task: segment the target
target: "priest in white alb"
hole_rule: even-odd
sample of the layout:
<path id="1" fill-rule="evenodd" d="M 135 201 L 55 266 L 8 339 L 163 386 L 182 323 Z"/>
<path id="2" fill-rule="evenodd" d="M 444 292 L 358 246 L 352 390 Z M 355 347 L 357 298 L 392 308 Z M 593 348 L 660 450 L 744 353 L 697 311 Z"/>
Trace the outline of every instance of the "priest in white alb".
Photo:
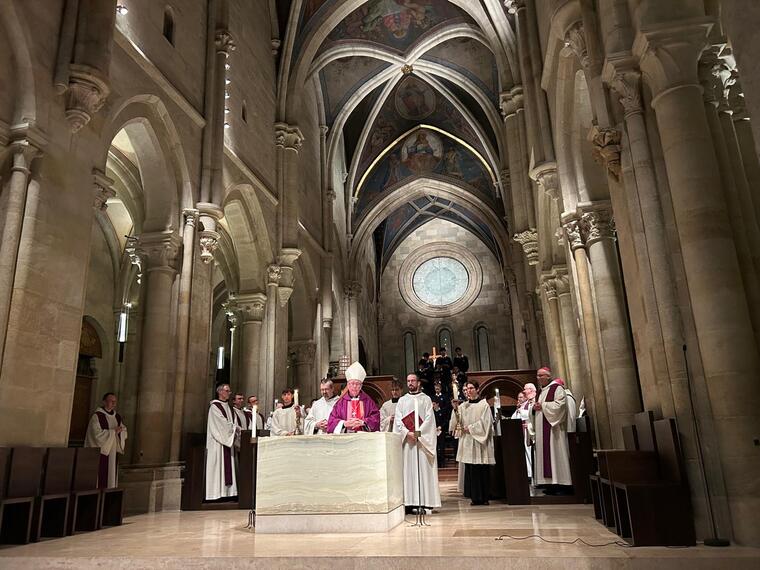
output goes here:
<path id="1" fill-rule="evenodd" d="M 535 436 L 535 445 L 534 484 L 548 486 L 544 491 L 547 495 L 570 494 L 571 477 L 567 431 L 567 398 L 563 386 L 555 380 L 551 380 L 551 371 L 546 368 L 538 369 L 537 377 L 542 389 L 532 409 L 532 423 Z"/>
<path id="2" fill-rule="evenodd" d="M 401 391 L 401 385 L 399 381 L 394 378 L 391 384 L 391 399 L 383 403 L 380 409 L 380 431 L 384 432 L 393 431 L 394 427 L 394 417 L 395 409 L 400 397 Z"/>
<path id="3" fill-rule="evenodd" d="M 233 412 L 228 403 L 231 391 L 229 384 L 221 384 L 216 388 L 217 398 L 211 401 L 208 414 L 206 450 L 206 468 L 205 472 L 206 486 L 205 500 L 215 500 L 237 495 L 236 473 L 235 464 L 236 458 L 233 449 L 235 438 L 239 436 L 240 428 L 236 423 Z"/>
<path id="4" fill-rule="evenodd" d="M 404 503 L 408 511 L 412 507 L 419 507 L 433 509 L 441 506 L 437 467 L 437 430 L 431 397 L 421 392 L 420 378 L 413 373 L 407 376 L 408 393 L 401 397 L 396 405 L 393 431 L 402 435 L 402 447 L 404 486 Z M 415 434 L 415 430 L 420 432 L 419 438 Z"/>
<path id="5" fill-rule="evenodd" d="M 304 421 L 304 435 L 323 434 L 327 433 L 327 424 L 333 407 L 339 398 L 335 393 L 333 382 L 331 379 L 322 379 L 320 385 L 321 398 L 313 403 Z"/>
<path id="6" fill-rule="evenodd" d="M 258 410 L 258 398 L 253 395 L 248 397 L 248 405 L 243 409 L 247 420 L 248 429 L 253 430 L 264 430 L 264 418 Z M 255 417 L 255 429 L 254 426 L 254 415 Z"/>
<path id="7" fill-rule="evenodd" d="M 295 401 L 295 391 L 291 388 L 285 388 L 281 394 L 282 407 L 277 408 L 273 411 L 270 431 L 272 436 L 287 436 L 300 435 L 303 433 L 302 412 L 299 402 Z"/>
<path id="8" fill-rule="evenodd" d="M 122 421 L 121 417 L 115 410 L 117 399 L 113 393 L 109 392 L 103 396 L 102 405 L 95 411 L 89 423 L 84 443 L 85 447 L 99 447 L 101 452 L 98 475 L 98 488 L 112 488 L 118 485 L 117 469 L 117 454 L 123 454 L 127 435 L 127 430 Z"/>

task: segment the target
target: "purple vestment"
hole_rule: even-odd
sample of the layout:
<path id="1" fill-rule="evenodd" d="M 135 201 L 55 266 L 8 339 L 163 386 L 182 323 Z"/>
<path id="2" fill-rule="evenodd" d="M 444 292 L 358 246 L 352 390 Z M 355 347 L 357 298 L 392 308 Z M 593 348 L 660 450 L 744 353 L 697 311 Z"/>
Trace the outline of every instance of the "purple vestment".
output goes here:
<path id="1" fill-rule="evenodd" d="M 379 431 L 380 419 L 380 414 L 379 409 L 374 401 L 365 393 L 362 390 L 359 394 L 359 400 L 363 403 L 364 413 L 365 431 Z M 336 403 L 333 408 L 329 418 L 327 428 L 328 433 L 333 433 L 340 421 L 345 421 L 349 416 L 349 403 L 352 399 L 347 391 Z"/>

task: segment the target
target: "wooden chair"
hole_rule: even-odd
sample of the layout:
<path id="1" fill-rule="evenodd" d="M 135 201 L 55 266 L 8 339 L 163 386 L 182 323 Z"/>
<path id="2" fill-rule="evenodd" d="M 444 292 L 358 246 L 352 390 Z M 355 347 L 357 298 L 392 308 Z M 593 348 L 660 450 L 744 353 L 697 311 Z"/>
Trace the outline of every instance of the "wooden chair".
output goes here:
<path id="1" fill-rule="evenodd" d="M 75 448 L 47 448 L 40 496 L 36 499 L 33 519 L 32 540 L 37 541 L 44 538 L 61 537 L 66 535 L 68 516 L 71 499 L 71 488 L 75 456 Z"/>
<path id="2" fill-rule="evenodd" d="M 72 534 L 97 530 L 99 522 L 101 493 L 97 486 L 100 452 L 99 448 L 76 448 L 73 479 L 71 489 L 72 506 L 70 510 L 68 525 L 68 534 Z"/>
<path id="3" fill-rule="evenodd" d="M 98 528 L 117 526 L 121 525 L 123 521 L 124 505 L 124 488 L 113 488 L 101 489 L 100 506 L 98 524 Z"/>
<path id="4" fill-rule="evenodd" d="M 39 491 L 45 448 L 16 447 L 14 448 L 5 448 L 0 459 L 0 467 L 4 473 L 0 478 L 3 484 L 0 490 L 0 534 L 0 544 L 25 544 L 30 541 L 32 528 L 32 518 L 34 503 Z"/>
<path id="5" fill-rule="evenodd" d="M 615 481 L 614 485 L 617 528 L 618 534 L 633 546 L 693 546 L 696 542 L 693 515 L 686 475 L 676 423 L 673 417 L 654 421 L 653 442 L 657 447 L 659 475 L 648 480 L 630 481 Z"/>

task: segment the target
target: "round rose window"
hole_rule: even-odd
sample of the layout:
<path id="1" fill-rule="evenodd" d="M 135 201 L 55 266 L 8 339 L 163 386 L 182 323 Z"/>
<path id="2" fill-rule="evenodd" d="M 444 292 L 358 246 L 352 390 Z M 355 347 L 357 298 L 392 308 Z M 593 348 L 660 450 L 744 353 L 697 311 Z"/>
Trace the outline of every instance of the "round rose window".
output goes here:
<path id="1" fill-rule="evenodd" d="M 422 262 L 414 273 L 412 285 L 414 292 L 420 300 L 429 305 L 436 307 L 449 305 L 461 299 L 468 290 L 469 282 L 469 276 L 466 268 L 461 262 L 451 257 L 435 257 Z"/>

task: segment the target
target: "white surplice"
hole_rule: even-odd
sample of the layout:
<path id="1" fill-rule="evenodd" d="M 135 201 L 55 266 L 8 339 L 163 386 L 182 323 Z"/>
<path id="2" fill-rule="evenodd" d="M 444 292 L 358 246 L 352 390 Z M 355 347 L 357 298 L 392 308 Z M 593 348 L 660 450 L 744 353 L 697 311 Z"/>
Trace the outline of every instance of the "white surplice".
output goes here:
<path id="1" fill-rule="evenodd" d="M 404 505 L 409 506 L 421 506 L 433 508 L 441 507 L 441 503 L 437 469 L 437 432 L 434 413 L 430 397 L 421 392 L 417 394 L 407 394 L 401 397 L 395 407 L 395 418 L 392 430 L 402 436 L 402 448 L 404 483 Z M 407 441 L 406 436 L 409 432 L 402 420 L 411 413 L 414 418 L 415 400 L 417 401 L 421 435 L 417 442 L 413 444 Z"/>
<path id="2" fill-rule="evenodd" d="M 448 433 L 449 432 L 457 442 L 457 453 L 462 433 L 461 429 L 462 425 L 461 421 L 457 417 L 457 411 L 453 409 L 450 418 Z M 459 493 L 464 493 L 464 464 L 456 460 L 458 468 L 457 487 Z M 461 412 L 460 410 L 459 416 L 461 419 Z"/>
<path id="3" fill-rule="evenodd" d="M 206 457 L 206 500 L 213 500 L 237 495 L 236 472 L 235 466 L 236 456 L 233 448 L 235 440 L 240 431 L 235 422 L 232 409 L 227 402 L 223 402 L 219 400 L 213 400 L 209 406 L 207 428 Z M 225 485 L 225 448 L 229 448 L 231 468 L 231 485 Z M 221 405 L 222 411 L 217 405 Z"/>
<path id="4" fill-rule="evenodd" d="M 397 404 L 392 399 L 383 403 L 380 409 L 380 426 L 379 431 L 384 432 L 393 431 L 394 428 L 392 418 L 394 415 Z"/>
<path id="5" fill-rule="evenodd" d="M 486 464 L 495 465 L 495 460 L 493 438 L 493 418 L 490 407 L 484 398 L 476 402 L 467 401 L 459 406 L 462 426 L 467 427 L 468 432 L 461 431 L 457 453 L 457 461 L 461 463 L 476 464 Z"/>
<path id="6" fill-rule="evenodd" d="M 292 406 L 275 409 L 272 415 L 272 421 L 270 429 L 271 436 L 286 436 L 296 430 L 296 422 L 295 405 L 290 405 Z"/>
<path id="7" fill-rule="evenodd" d="M 87 447 L 100 447 L 101 455 L 108 456 L 108 488 L 116 487 L 118 483 L 117 464 L 117 454 L 123 454 L 127 435 L 127 431 L 125 425 L 121 424 L 124 429 L 117 435 L 115 430 L 119 425 L 116 412 L 109 413 L 100 406 L 93 415 L 89 422 L 84 445 Z M 97 414 L 102 414 L 106 419 L 108 425 L 108 429 L 103 429 Z"/>
<path id="8" fill-rule="evenodd" d="M 577 406 L 576 399 L 572 393 L 569 389 L 565 389 L 565 393 L 567 402 L 567 433 L 576 433 Z"/>
<path id="9" fill-rule="evenodd" d="M 248 420 L 243 409 L 239 409 L 232 406 L 231 408 L 235 414 L 236 418 L 237 425 L 240 427 L 241 431 L 248 429 Z"/>
<path id="10" fill-rule="evenodd" d="M 333 407 L 340 397 L 340 395 L 336 395 L 329 399 L 322 397 L 313 404 L 308 414 L 304 420 L 304 435 L 323 434 L 327 431 L 315 428 L 317 423 L 328 420 Z"/>
<path id="11" fill-rule="evenodd" d="M 535 484 L 549 484 L 572 485 L 571 476 L 567 432 L 567 417 L 568 409 L 565 389 L 554 381 L 543 389 L 538 397 L 538 401 L 541 405 L 541 411 L 533 410 L 532 419 L 533 430 L 535 434 L 535 451 L 534 480 Z M 551 475 L 545 474 L 544 465 L 545 434 L 544 417 L 550 425 L 549 432 L 546 438 L 549 449 L 550 467 Z M 552 386 L 556 386 L 554 393 L 553 401 L 545 402 Z"/>
<path id="12" fill-rule="evenodd" d="M 264 430 L 264 422 L 263 418 L 260 413 L 256 413 L 256 430 Z M 244 413 L 253 415 L 253 409 L 250 407 L 244 407 Z M 253 429 L 253 417 L 248 422 L 248 429 Z"/>

